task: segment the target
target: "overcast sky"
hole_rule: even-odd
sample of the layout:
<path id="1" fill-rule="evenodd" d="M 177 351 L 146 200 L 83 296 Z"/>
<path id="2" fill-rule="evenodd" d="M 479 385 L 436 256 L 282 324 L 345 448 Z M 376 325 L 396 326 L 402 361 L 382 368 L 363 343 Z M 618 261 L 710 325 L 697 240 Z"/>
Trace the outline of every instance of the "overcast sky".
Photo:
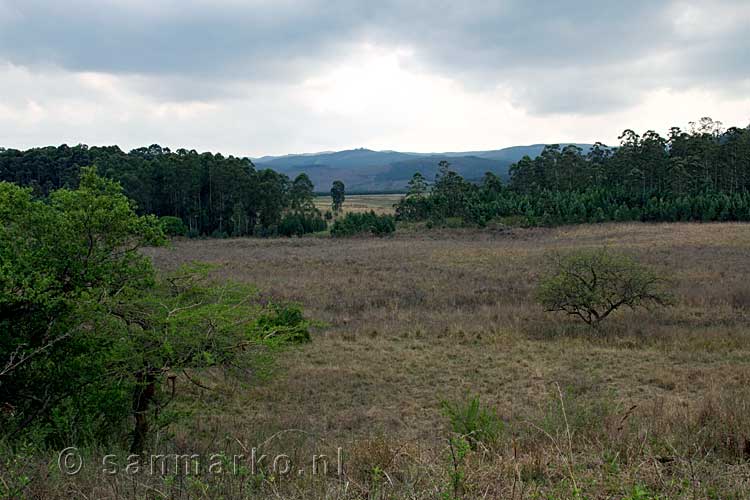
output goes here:
<path id="1" fill-rule="evenodd" d="M 432 1 L 356 0 L 0 0 L 0 146 L 23 148 L 60 143 L 117 144 L 126 149 L 151 144 L 254 156 L 364 147 L 418 152 L 494 149 L 513 145 L 562 141 L 615 143 L 623 128 L 667 130 L 707 115 L 730 125 L 747 126 L 750 121 L 750 0 L 675 1 L 605 0 Z"/>

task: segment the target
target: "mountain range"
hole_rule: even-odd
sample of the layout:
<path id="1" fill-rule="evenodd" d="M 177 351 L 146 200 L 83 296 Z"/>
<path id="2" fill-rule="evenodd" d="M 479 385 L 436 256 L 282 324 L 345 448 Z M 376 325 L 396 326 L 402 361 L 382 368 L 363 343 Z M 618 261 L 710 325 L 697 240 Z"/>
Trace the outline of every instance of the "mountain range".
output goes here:
<path id="1" fill-rule="evenodd" d="M 535 144 L 527 146 L 515 146 L 496 150 L 461 152 L 429 153 L 416 153 L 392 151 L 375 151 L 363 148 L 342 151 L 296 154 L 281 156 L 266 156 L 252 159 L 257 168 L 270 168 L 292 177 L 304 172 L 311 178 L 317 192 L 327 192 L 334 180 L 342 180 L 348 193 L 387 192 L 403 192 L 414 173 L 419 172 L 429 180 L 433 179 L 441 160 L 449 160 L 453 169 L 468 180 L 479 180 L 488 170 L 507 180 L 509 167 L 526 155 L 534 158 L 542 152 L 545 144 Z M 575 144 L 586 151 L 591 147 L 587 144 Z"/>

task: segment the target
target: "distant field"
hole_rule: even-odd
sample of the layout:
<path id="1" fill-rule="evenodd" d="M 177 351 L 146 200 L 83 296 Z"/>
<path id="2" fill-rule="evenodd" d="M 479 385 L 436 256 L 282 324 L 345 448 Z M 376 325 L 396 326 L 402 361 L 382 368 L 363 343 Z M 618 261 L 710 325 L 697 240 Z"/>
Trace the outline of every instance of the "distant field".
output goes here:
<path id="1" fill-rule="evenodd" d="M 393 205 L 399 201 L 403 196 L 403 194 L 372 194 L 348 195 L 347 193 L 343 207 L 344 213 L 349 212 L 361 212 L 373 210 L 378 214 L 390 214 L 394 213 Z M 317 208 L 323 212 L 331 209 L 331 197 L 327 195 L 323 196 L 317 196 L 314 201 Z"/>

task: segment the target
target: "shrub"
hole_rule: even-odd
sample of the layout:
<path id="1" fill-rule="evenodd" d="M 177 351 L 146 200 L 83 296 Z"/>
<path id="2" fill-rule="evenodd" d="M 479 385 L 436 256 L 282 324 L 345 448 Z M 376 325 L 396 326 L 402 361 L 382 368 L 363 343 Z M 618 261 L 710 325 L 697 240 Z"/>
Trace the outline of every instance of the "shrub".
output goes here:
<path id="1" fill-rule="evenodd" d="M 164 216 L 159 219 L 162 226 L 165 235 L 170 236 L 184 236 L 187 234 L 188 230 L 183 221 L 179 217 L 169 216 Z"/>
<path id="2" fill-rule="evenodd" d="M 304 235 L 304 227 L 300 216 L 296 214 L 286 214 L 281 221 L 278 230 L 280 235 L 289 237 L 294 235 L 299 236 Z"/>
<path id="3" fill-rule="evenodd" d="M 466 401 L 452 403 L 447 401 L 442 402 L 443 411 L 450 421 L 452 431 L 467 440 L 472 450 L 476 450 L 480 442 L 490 448 L 497 444 L 505 425 L 495 411 L 481 406 L 478 395 Z"/>
<path id="4" fill-rule="evenodd" d="M 263 340 L 268 340 L 273 339 L 285 342 L 297 343 L 310 341 L 310 336 L 309 329 L 310 323 L 304 318 L 302 308 L 296 304 L 280 304 L 270 303 L 266 309 L 261 313 L 255 321 L 250 330 L 259 338 Z"/>
<path id="5" fill-rule="evenodd" d="M 300 213 L 289 213 L 283 217 L 278 229 L 280 235 L 285 236 L 301 236 L 305 234 L 324 231 L 327 229 L 327 222 L 318 214 L 312 214 L 308 215 Z"/>
<path id="6" fill-rule="evenodd" d="M 594 328 L 612 313 L 623 306 L 633 309 L 640 307 L 648 308 L 653 305 L 666 306 L 671 302 L 671 297 L 664 289 L 666 280 L 650 269 L 640 264 L 629 256 L 602 249 L 593 251 L 580 251 L 564 256 L 554 256 L 550 271 L 540 281 L 537 291 L 537 298 L 547 311 L 560 311 L 578 317 Z"/>
<path id="7" fill-rule="evenodd" d="M 393 217 L 389 215 L 376 215 L 373 211 L 362 213 L 348 213 L 343 217 L 336 220 L 331 227 L 331 235 L 335 237 L 347 236 L 351 236 L 359 234 L 370 234 L 378 236 L 383 236 L 391 233 L 395 231 L 395 221 Z"/>

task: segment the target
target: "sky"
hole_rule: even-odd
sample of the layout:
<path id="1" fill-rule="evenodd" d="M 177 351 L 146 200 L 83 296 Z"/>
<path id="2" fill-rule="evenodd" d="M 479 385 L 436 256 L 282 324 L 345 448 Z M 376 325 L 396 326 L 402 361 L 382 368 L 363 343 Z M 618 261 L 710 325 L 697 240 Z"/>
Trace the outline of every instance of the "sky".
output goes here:
<path id="1" fill-rule="evenodd" d="M 124 149 L 153 144 L 252 157 L 356 148 L 426 152 L 485 150 L 534 143 L 601 141 L 613 145 L 624 128 L 661 132 L 709 116 L 729 126 L 750 125 L 750 1 L 534 0 L 393 1 L 389 0 L 0 0 L 0 147 L 24 148 L 61 144 L 118 145 Z"/>

